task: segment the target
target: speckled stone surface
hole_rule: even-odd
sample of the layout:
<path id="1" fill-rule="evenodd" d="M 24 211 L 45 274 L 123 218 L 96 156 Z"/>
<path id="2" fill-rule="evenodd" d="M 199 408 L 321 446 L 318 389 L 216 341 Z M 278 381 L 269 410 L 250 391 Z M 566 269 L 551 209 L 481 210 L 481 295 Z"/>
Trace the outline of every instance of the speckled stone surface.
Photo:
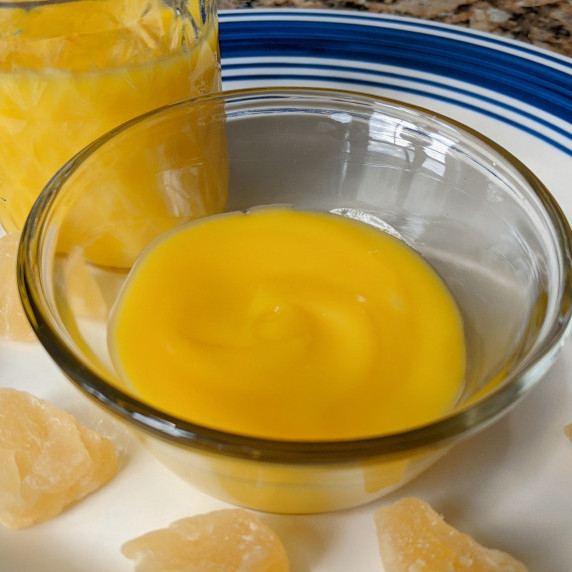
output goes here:
<path id="1" fill-rule="evenodd" d="M 217 0 L 219 9 L 296 7 L 301 8 L 357 10 L 419 18 L 463 26 L 501 35 L 522 41 L 572 57 L 572 0 L 567 0 L 558 2 L 543 0 L 499 0 L 495 1 L 481 0 Z"/>

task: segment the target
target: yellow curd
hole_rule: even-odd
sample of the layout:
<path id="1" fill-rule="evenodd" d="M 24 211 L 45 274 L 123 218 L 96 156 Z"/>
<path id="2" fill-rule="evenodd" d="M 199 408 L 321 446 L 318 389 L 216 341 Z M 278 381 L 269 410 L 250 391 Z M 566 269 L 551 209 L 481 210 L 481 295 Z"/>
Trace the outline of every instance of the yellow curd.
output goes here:
<path id="1" fill-rule="evenodd" d="M 460 393 L 465 371 L 465 347 L 461 315 L 445 284 L 426 261 L 403 242 L 364 223 L 331 214 L 267 206 L 247 213 L 233 213 L 203 218 L 163 235 L 145 251 L 131 272 L 112 315 L 109 332 L 110 352 L 123 377 L 145 401 L 174 415 L 210 427 L 247 435 L 284 440 L 333 440 L 358 438 L 390 433 L 427 423 L 452 409 Z"/>
<path id="2" fill-rule="evenodd" d="M 34 8 L 4 7 L 0 9 L 0 221 L 6 230 L 21 229 L 36 197 L 55 172 L 79 150 L 104 133 L 127 120 L 157 107 L 202 93 L 220 90 L 220 75 L 216 18 L 197 34 L 189 18 L 178 15 L 159 0 L 77 0 L 55 4 L 39 4 Z M 199 22 L 199 2 L 188 2 L 190 9 Z M 88 216 L 97 216 L 97 210 L 92 210 Z M 136 185 L 131 193 L 138 194 Z"/>

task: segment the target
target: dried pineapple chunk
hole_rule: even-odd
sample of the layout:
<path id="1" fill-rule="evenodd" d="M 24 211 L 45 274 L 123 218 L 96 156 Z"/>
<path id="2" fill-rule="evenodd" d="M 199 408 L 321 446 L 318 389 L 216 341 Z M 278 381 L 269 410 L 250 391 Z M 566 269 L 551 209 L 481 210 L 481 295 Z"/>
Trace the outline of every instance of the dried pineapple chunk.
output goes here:
<path id="1" fill-rule="evenodd" d="M 565 435 L 572 441 L 572 423 L 565 426 L 564 431 Z"/>
<path id="2" fill-rule="evenodd" d="M 179 520 L 171 524 L 169 528 L 153 531 L 125 543 L 122 547 L 123 554 L 136 562 L 136 572 L 173 572 L 177 571 L 226 572 L 288 572 L 289 566 L 285 550 L 278 536 L 253 514 L 243 509 L 224 509 Z"/>
<path id="3" fill-rule="evenodd" d="M 0 522 L 10 528 L 23 528 L 56 516 L 67 506 L 94 491 L 110 480 L 117 470 L 117 456 L 113 443 L 96 432 L 78 424 L 74 417 L 51 404 L 28 393 L 8 388 L 0 388 Z"/>
<path id="4" fill-rule="evenodd" d="M 380 508 L 375 514 L 379 548 L 384 568 L 388 572 L 526 572 L 526 567 L 511 556 L 499 550 L 484 548 L 469 536 L 458 531 L 449 525 L 424 501 L 414 498 L 405 498 L 390 506 Z"/>
<path id="5" fill-rule="evenodd" d="M 0 237 L 0 275 L 2 279 L 0 283 L 0 338 L 9 339 L 16 341 L 32 341 L 36 339 L 35 335 L 25 315 L 18 292 L 16 276 L 16 259 L 20 236 L 20 232 L 12 232 Z"/>

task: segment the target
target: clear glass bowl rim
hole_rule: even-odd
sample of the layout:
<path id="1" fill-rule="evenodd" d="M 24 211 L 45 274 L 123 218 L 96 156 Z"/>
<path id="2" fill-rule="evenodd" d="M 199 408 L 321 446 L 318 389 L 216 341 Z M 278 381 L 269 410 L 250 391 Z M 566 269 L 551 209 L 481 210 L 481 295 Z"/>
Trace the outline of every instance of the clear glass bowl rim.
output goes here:
<path id="1" fill-rule="evenodd" d="M 42 345 L 71 382 L 111 413 L 144 432 L 182 447 L 214 454 L 275 463 L 316 464 L 356 461 L 446 445 L 485 427 L 502 415 L 541 378 L 554 359 L 571 329 L 572 307 L 572 233 L 565 216 L 554 198 L 539 179 L 520 161 L 504 148 L 480 133 L 457 121 L 421 107 L 378 96 L 337 89 L 296 87 L 279 88 L 268 87 L 226 91 L 193 98 L 159 108 L 127 122 L 104 135 L 79 152 L 58 171 L 44 189 L 31 210 L 23 230 L 17 258 L 18 286 L 25 312 Z M 72 352 L 52 324 L 41 289 L 43 270 L 39 263 L 42 246 L 40 239 L 43 226 L 49 221 L 50 207 L 59 189 L 82 162 L 100 147 L 123 131 L 150 118 L 180 107 L 211 101 L 253 102 L 262 99 L 297 99 L 302 97 L 314 99 L 318 102 L 348 100 L 367 109 L 373 106 L 402 108 L 423 115 L 427 119 L 463 131 L 497 153 L 523 177 L 537 196 L 553 226 L 558 243 L 562 266 L 557 316 L 542 341 L 518 368 L 511 373 L 500 387 L 467 407 L 434 422 L 399 433 L 345 441 L 281 441 L 233 434 L 198 425 L 172 417 L 146 404 L 102 379 L 93 369 Z"/>

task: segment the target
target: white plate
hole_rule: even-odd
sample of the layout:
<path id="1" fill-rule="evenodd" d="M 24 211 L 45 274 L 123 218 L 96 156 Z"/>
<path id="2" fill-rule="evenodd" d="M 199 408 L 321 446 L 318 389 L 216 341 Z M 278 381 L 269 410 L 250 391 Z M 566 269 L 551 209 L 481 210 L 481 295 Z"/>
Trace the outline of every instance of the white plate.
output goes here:
<path id="1" fill-rule="evenodd" d="M 224 88 L 303 85 L 342 88 L 390 97 L 417 104 L 457 119 L 496 140 L 529 166 L 543 181 L 559 201 L 568 217 L 572 216 L 572 60 L 517 42 L 460 28 L 423 21 L 350 12 L 281 9 L 221 12 L 221 44 Z M 572 569 L 572 445 L 561 431 L 572 419 L 572 350 L 569 342 L 548 375 L 506 418 L 453 451 L 421 477 L 394 494 L 370 505 L 340 513 L 311 516 L 261 515 L 281 536 L 290 555 L 293 572 L 382 571 L 372 518 L 376 509 L 405 495 L 422 497 L 444 514 L 450 523 L 477 538 L 481 543 L 511 552 L 528 565 L 531 571 L 560 572 Z M 159 464 L 111 419 L 103 418 L 63 377 L 39 347 L 5 343 L 0 345 L 0 384 L 30 391 L 74 413 L 80 420 L 112 436 L 124 453 L 122 470 L 110 484 L 53 520 L 22 531 L 0 530 L 0 572 L 118 572 L 132 570 L 131 563 L 120 555 L 120 546 L 125 541 L 150 530 L 167 526 L 172 520 L 228 506 L 192 488 Z"/>

